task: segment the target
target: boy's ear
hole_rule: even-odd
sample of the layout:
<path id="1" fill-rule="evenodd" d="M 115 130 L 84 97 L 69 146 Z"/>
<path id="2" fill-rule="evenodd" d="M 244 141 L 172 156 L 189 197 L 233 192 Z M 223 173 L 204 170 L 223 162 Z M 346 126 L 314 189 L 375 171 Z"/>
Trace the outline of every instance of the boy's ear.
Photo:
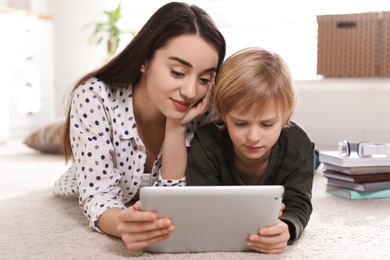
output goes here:
<path id="1" fill-rule="evenodd" d="M 284 123 L 282 127 L 282 129 L 286 127 L 290 121 L 290 118 L 286 118 L 285 120 L 284 118 Z"/>

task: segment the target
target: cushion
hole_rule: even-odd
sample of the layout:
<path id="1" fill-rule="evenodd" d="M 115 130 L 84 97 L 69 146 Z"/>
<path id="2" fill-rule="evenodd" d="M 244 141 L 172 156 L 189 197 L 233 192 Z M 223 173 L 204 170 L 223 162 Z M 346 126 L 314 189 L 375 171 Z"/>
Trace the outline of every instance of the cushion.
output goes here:
<path id="1" fill-rule="evenodd" d="M 57 122 L 43 127 L 29 135 L 24 141 L 23 143 L 29 147 L 44 153 L 51 153 L 60 154 L 62 149 L 62 135 L 64 127 L 64 121 L 60 122 Z"/>

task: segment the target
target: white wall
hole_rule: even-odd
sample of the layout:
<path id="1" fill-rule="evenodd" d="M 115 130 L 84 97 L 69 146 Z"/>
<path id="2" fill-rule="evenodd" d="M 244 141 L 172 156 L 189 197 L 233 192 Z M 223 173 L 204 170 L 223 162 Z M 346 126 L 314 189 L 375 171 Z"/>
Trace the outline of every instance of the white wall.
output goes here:
<path id="1" fill-rule="evenodd" d="M 55 109 L 57 117 L 64 117 L 66 104 L 64 99 L 77 80 L 87 73 L 101 66 L 105 58 L 106 50 L 104 45 L 89 45 L 87 41 L 94 28 L 92 27 L 85 28 L 85 25 L 93 21 L 99 21 L 102 16 L 102 10 L 107 9 L 113 9 L 118 4 L 117 0 L 113 1 L 97 0 L 51 0 L 47 1 L 47 13 L 53 16 L 54 36 L 55 76 Z"/>
<path id="2" fill-rule="evenodd" d="M 63 119 L 65 114 L 66 101 L 67 93 L 81 76 L 103 64 L 106 54 L 105 46 L 88 45 L 87 40 L 94 28 L 93 27 L 83 28 L 92 21 L 98 21 L 103 17 L 102 10 L 115 8 L 119 1 L 95 0 L 69 0 L 65 1 L 57 0 L 0 0 L 0 7 L 6 7 L 31 11 L 37 14 L 52 16 L 50 33 L 45 33 L 45 38 L 51 37 L 42 44 L 48 45 L 45 51 L 54 53 L 54 67 L 52 62 L 46 63 L 44 67 L 50 64 L 51 72 L 45 79 L 50 79 L 50 92 L 43 88 L 41 102 L 45 104 L 50 104 L 50 108 L 42 105 L 40 110 L 36 113 L 32 114 L 21 114 L 18 109 L 14 109 L 17 105 L 14 98 L 12 99 L 3 94 L 1 108 L 2 106 L 1 118 L 3 122 L 0 135 L 5 135 L 0 139 L 4 141 L 8 137 L 12 139 L 23 139 L 33 131 L 54 121 Z M 9 114 L 5 117 L 4 114 L 7 109 L 8 107 Z M 9 30 L 14 30 L 14 27 L 8 25 Z M 6 121 L 10 122 L 10 125 L 3 123 Z M 38 67 L 42 70 L 42 65 Z M 7 101 L 11 102 L 7 106 Z M 3 60 L 4 64 L 8 63 Z M 46 100 L 50 96 L 50 100 Z"/>
<path id="3" fill-rule="evenodd" d="M 337 147 L 337 142 L 346 139 L 350 141 L 381 141 L 390 142 L 390 121 L 389 116 L 390 112 L 390 79 L 335 79 L 300 81 L 296 82 L 299 98 L 299 104 L 294 119 L 307 130 L 319 147 Z M 117 4 L 119 0 L 31 0 L 30 5 L 34 12 L 41 12 L 53 16 L 55 77 L 54 87 L 55 97 L 54 108 L 57 119 L 64 116 L 64 98 L 69 90 L 78 79 L 88 72 L 102 65 L 106 54 L 104 46 L 88 45 L 87 40 L 93 28 L 84 29 L 83 26 L 99 18 L 103 9 L 113 9 Z M 235 38 L 227 37 L 229 49 L 237 46 L 231 43 Z M 0 3 L 14 2 L 18 0 L 10 1 L 0 0 Z"/>
<path id="4" fill-rule="evenodd" d="M 357 78 L 351 79 L 343 78 L 345 79 L 327 79 L 315 81 L 300 81 L 296 82 L 297 89 L 299 98 L 297 111 L 293 119 L 305 128 L 319 147 L 330 148 L 337 149 L 337 142 L 344 140 L 352 142 L 368 141 L 381 142 L 390 142 L 390 78 L 370 78 L 361 79 Z"/>
<path id="5" fill-rule="evenodd" d="M 54 65 L 53 58 L 52 21 L 50 17 L 46 16 L 38 16 L 29 12 L 20 12 L 15 9 L 10 9 L 2 8 L 0 11 L 1 24 L 7 26 L 0 26 L 0 34 L 3 37 L 0 43 L 0 53 L 1 83 L 2 91 L 0 117 L 1 117 L 0 142 L 5 141 L 10 137 L 13 138 L 17 137 L 20 138 L 28 134 L 29 129 L 36 129 L 49 122 L 53 121 L 54 117 L 53 104 L 53 69 Z"/>
<path id="6" fill-rule="evenodd" d="M 327 79 L 324 80 L 297 81 L 296 85 L 298 90 L 299 104 L 294 120 L 304 126 L 319 147 L 337 147 L 337 142 L 346 139 L 352 141 L 360 141 L 365 140 L 390 142 L 390 122 L 389 118 L 390 104 L 390 79 Z M 104 46 L 97 47 L 86 43 L 90 31 L 82 29 L 82 26 L 99 17 L 101 9 L 113 9 L 119 1 L 89 0 L 70 0 L 66 1 L 58 0 L 48 0 L 48 13 L 54 17 L 55 54 L 56 96 L 56 112 L 58 116 L 63 116 L 63 104 L 62 100 L 65 92 L 78 78 L 95 67 L 100 66 L 105 54 Z M 234 38 L 227 36 L 226 39 L 230 53 L 234 52 L 233 48 L 240 49 L 233 42 Z M 150 6 L 156 8 L 167 1 L 154 1 Z M 206 1 L 200 1 L 199 6 L 206 5 L 209 9 L 214 7 Z M 228 35 L 228 28 L 222 26 L 221 30 Z M 143 15 L 149 17 L 152 13 Z M 146 21 L 147 17 L 141 17 Z M 263 36 L 261 41 L 265 41 Z"/>

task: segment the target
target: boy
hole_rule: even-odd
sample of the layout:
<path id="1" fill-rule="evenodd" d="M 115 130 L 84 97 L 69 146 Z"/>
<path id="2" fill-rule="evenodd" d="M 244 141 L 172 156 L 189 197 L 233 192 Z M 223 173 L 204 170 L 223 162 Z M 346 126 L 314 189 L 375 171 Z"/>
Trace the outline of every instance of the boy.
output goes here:
<path id="1" fill-rule="evenodd" d="M 217 78 L 214 99 L 215 110 L 221 122 L 210 123 L 197 130 L 194 137 L 189 155 L 186 173 L 187 185 L 283 185 L 285 189 L 283 201 L 285 208 L 281 217 L 275 225 L 259 229 L 259 234 L 250 234 L 247 243 L 254 250 L 266 253 L 281 253 L 287 245 L 291 244 L 298 239 L 308 222 L 312 211 L 311 194 L 314 170 L 314 144 L 304 130 L 298 125 L 290 120 L 294 113 L 297 102 L 296 91 L 288 67 L 278 54 L 259 48 L 247 48 L 236 53 L 225 61 Z"/>

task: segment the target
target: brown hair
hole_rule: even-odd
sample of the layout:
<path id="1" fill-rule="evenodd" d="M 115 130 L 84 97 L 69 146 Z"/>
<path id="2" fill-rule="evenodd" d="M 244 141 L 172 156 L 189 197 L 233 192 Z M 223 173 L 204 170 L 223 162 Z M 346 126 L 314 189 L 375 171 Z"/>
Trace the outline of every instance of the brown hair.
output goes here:
<path id="1" fill-rule="evenodd" d="M 297 93 L 288 66 L 278 54 L 261 48 L 247 48 L 237 52 L 228 58 L 223 64 L 217 77 L 214 98 L 215 109 L 220 119 L 224 119 L 226 115 L 234 108 L 238 108 L 242 111 L 248 111 L 255 104 L 262 104 L 266 105 L 268 100 L 273 99 L 277 102 L 282 105 L 283 118 L 286 126 L 294 114 L 297 102 Z"/>
<path id="2" fill-rule="evenodd" d="M 75 89 L 83 82 L 92 77 L 96 77 L 104 82 L 110 87 L 122 88 L 136 83 L 139 79 L 141 75 L 141 67 L 144 62 L 152 59 L 156 50 L 166 45 L 169 40 L 184 34 L 197 35 L 214 46 L 218 52 L 219 58 L 217 69 L 217 74 L 225 56 L 226 46 L 224 38 L 209 15 L 202 9 L 194 5 L 189 5 L 185 3 L 173 2 L 165 5 L 158 9 L 151 17 L 126 48 L 107 64 L 99 69 L 89 73 L 80 79 L 72 90 L 71 98 Z M 70 140 L 70 98 L 68 111 L 63 139 L 63 152 L 66 162 L 72 155 L 72 150 Z"/>

